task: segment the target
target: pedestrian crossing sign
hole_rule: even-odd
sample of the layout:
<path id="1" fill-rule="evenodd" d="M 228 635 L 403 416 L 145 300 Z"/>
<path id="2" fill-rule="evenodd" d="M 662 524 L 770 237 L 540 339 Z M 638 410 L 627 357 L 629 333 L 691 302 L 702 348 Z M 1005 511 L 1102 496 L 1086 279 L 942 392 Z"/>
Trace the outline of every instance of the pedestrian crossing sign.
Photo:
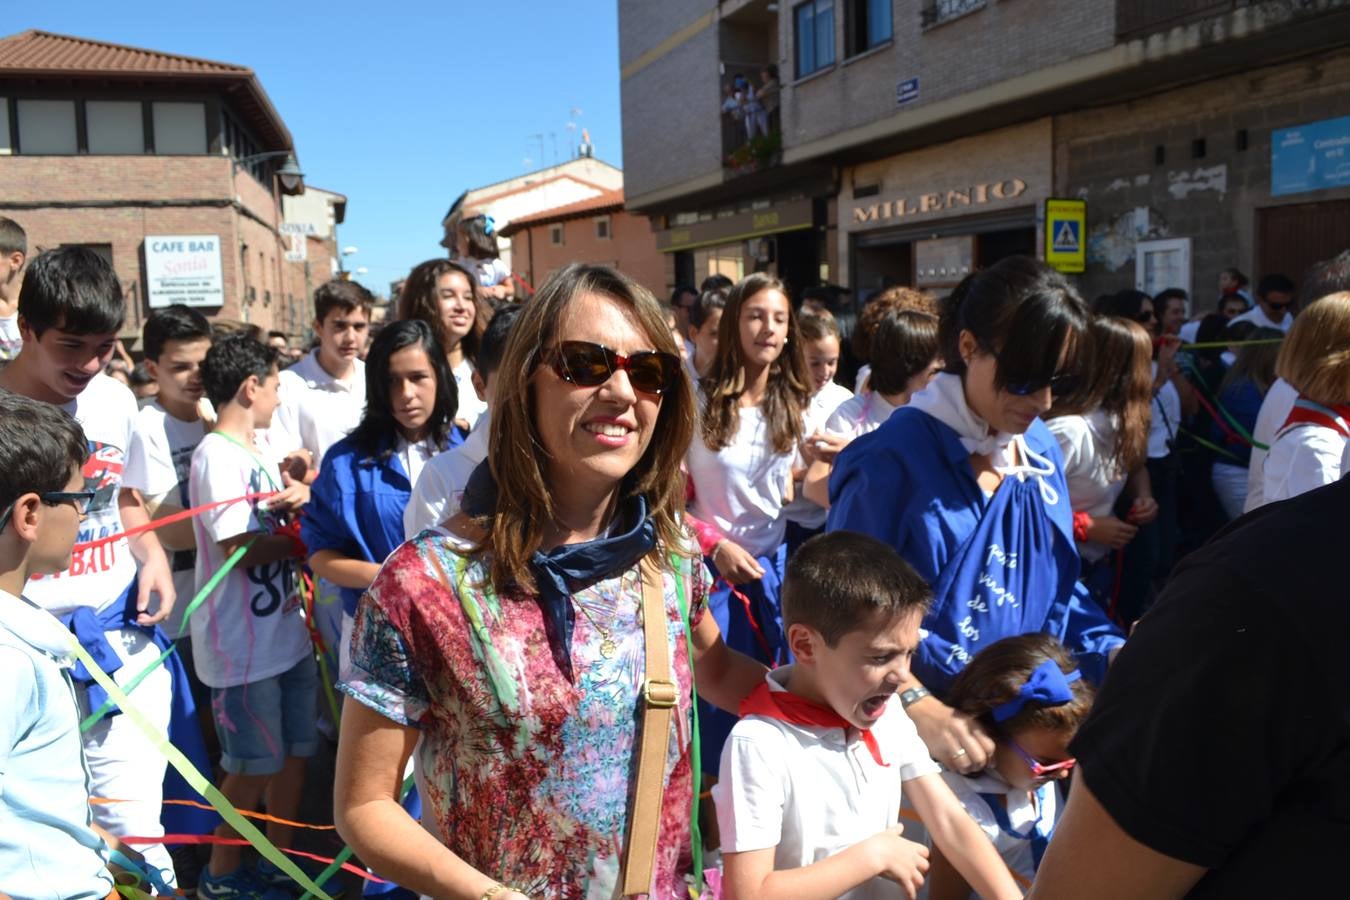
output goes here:
<path id="1" fill-rule="evenodd" d="M 1045 235 L 1045 261 L 1061 272 L 1079 273 L 1085 270 L 1086 254 L 1085 241 L 1086 219 L 1086 203 L 1082 200 L 1060 199 L 1047 199 L 1045 203 L 1044 231 Z"/>

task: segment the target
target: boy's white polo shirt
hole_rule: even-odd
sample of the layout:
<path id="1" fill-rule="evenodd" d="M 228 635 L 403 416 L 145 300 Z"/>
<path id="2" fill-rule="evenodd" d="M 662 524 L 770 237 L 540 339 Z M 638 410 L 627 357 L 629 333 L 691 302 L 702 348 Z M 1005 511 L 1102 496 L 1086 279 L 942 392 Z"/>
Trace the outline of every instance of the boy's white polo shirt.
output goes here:
<path id="1" fill-rule="evenodd" d="M 284 453 L 302 447 L 312 452 L 316 469 L 327 450 L 354 429 L 362 418 L 366 399 L 365 364 L 359 359 L 353 360 L 354 369 L 350 379 L 343 381 L 333 377 L 319 363 L 316 349 L 300 359 L 297 363 L 281 372 L 279 389 L 281 403 L 275 414 L 270 441 L 273 449 Z M 293 445 L 283 449 L 275 446 L 277 429 L 290 436 Z"/>
<path id="2" fill-rule="evenodd" d="M 877 765 L 856 729 L 799 725 L 755 715 L 743 718 L 735 725 L 723 749 L 720 779 L 713 791 L 724 853 L 775 848 L 775 871 L 816 863 L 900 822 L 901 782 L 940 772 L 896 696 L 892 698 L 872 730 L 887 766 Z M 842 896 L 851 900 L 891 899 L 906 896 L 898 884 L 876 877 Z M 771 691 L 782 692 L 793 666 L 782 666 L 765 676 Z"/>

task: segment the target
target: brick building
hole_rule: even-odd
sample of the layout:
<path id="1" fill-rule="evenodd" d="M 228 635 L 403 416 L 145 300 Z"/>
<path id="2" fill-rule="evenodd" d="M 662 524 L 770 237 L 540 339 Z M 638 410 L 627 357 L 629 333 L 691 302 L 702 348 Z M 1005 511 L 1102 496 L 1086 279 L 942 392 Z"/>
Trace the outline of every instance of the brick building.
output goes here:
<path id="1" fill-rule="evenodd" d="M 1281 269 L 1296 280 L 1307 263 L 1350 244 L 1350 164 L 1337 154 L 1350 145 L 1350 59 L 1343 50 L 1350 22 L 1348 0 L 1174 0 L 794 0 L 675 0 L 660 4 L 620 2 L 620 55 L 628 209 L 653 217 L 669 272 L 693 282 L 713 271 L 775 270 L 797 288 L 826 279 L 864 294 L 890 280 L 943 288 L 971 269 L 1012 253 L 1045 253 L 1045 201 L 1064 197 L 1087 201 L 1083 293 L 1178 284 L 1208 305 L 1220 269 L 1234 265 L 1253 275 Z M 741 75 L 758 85 L 768 64 L 780 72 L 779 108 L 766 135 L 748 138 L 742 122 L 721 110 Z"/>
<path id="2" fill-rule="evenodd" d="M 28 231 L 30 249 L 82 243 L 109 257 L 124 287 L 129 313 L 124 336 L 131 346 L 152 306 L 189 301 L 209 315 L 300 335 L 309 319 L 305 267 L 285 259 L 292 240 L 282 233 L 282 196 L 304 191 L 292 137 L 253 72 L 246 67 L 38 31 L 29 31 L 0 39 L 0 214 L 18 221 Z M 322 236 L 303 239 L 322 256 Z"/>
<path id="3" fill-rule="evenodd" d="M 515 219 L 501 231 L 503 237 L 510 238 L 514 249 L 514 271 L 535 289 L 552 273 L 572 262 L 600 263 L 614 266 L 659 296 L 668 293 L 664 262 L 647 219 L 624 212 L 623 190 L 610 190 L 591 198 Z"/>

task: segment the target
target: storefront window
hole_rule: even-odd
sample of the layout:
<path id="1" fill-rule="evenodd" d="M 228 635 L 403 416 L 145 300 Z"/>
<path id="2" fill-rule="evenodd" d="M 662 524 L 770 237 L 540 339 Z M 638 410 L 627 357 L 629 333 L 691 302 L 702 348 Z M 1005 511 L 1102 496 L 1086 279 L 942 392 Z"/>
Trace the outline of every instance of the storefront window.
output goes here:
<path id="1" fill-rule="evenodd" d="M 745 261 L 742 244 L 737 243 L 693 250 L 695 283 L 700 283 L 709 276 L 719 274 L 726 276 L 734 282 L 740 281 L 745 276 Z"/>

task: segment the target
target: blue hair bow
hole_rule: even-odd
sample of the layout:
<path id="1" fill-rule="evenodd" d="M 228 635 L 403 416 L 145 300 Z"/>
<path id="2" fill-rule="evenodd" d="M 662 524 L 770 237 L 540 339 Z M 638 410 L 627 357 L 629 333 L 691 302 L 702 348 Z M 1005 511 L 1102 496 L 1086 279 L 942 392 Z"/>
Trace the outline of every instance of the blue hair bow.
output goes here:
<path id="1" fill-rule="evenodd" d="M 1035 702 L 1045 706 L 1059 706 L 1074 700 L 1071 684 L 1081 678 L 1081 672 L 1077 669 L 1065 674 L 1054 660 L 1046 660 L 1033 671 L 1028 679 L 1020 688 L 1016 697 L 992 710 L 994 722 L 1001 723 L 1017 715 L 1028 702 Z"/>
<path id="2" fill-rule="evenodd" d="M 495 229 L 495 223 L 494 218 L 488 215 L 483 215 L 484 225 L 484 235 L 492 235 Z"/>

